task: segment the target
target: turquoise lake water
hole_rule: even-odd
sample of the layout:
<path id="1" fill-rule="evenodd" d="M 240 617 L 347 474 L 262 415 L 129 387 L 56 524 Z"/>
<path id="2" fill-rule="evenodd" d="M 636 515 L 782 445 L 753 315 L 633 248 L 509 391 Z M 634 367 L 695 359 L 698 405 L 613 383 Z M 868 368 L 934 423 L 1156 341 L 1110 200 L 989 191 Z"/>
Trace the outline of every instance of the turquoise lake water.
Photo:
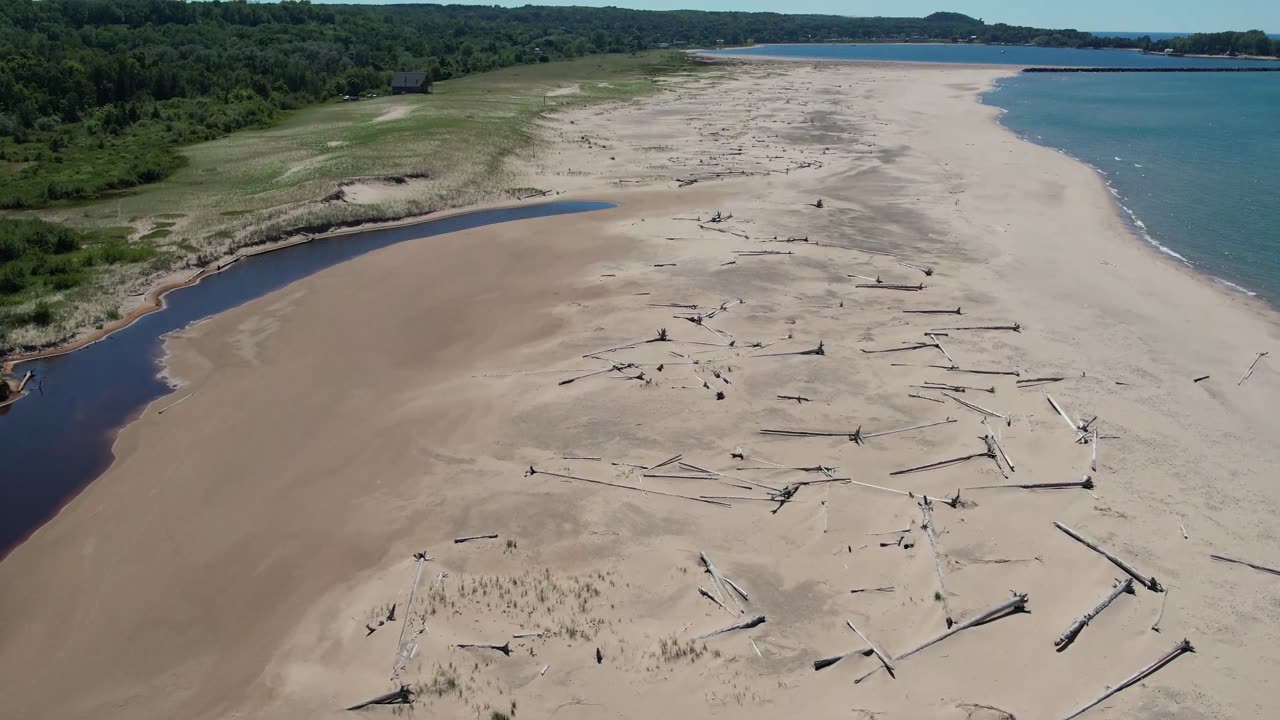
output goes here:
<path id="1" fill-rule="evenodd" d="M 1280 73 L 1026 74 L 1000 81 L 982 100 L 1005 111 L 1000 122 L 1028 140 L 1063 151 L 1100 171 L 1138 234 L 1167 253 L 1218 280 L 1280 304 L 1280 136 Z M 927 45 L 803 45 L 752 48 L 750 54 L 831 59 L 1123 67 L 1210 65 L 1247 66 L 1261 61 L 1146 56 L 1129 52 L 1016 47 Z"/>

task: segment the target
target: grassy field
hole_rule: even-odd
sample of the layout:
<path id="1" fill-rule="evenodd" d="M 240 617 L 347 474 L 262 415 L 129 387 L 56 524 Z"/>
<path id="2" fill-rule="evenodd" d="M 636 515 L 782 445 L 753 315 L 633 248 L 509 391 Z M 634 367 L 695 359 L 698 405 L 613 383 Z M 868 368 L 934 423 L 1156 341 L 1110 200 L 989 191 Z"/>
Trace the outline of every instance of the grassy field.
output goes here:
<path id="1" fill-rule="evenodd" d="M 278 237 L 291 229 L 397 218 L 495 199 L 516 192 L 507 160 L 532 150 L 536 139 L 532 123 L 543 114 L 568 105 L 628 99 L 657 90 L 656 76 L 697 67 L 681 53 L 653 52 L 634 55 L 597 55 L 571 61 L 515 67 L 436 84 L 432 95 L 409 95 L 322 104 L 293 112 L 271 129 L 246 131 L 183 149 L 187 164 L 169 179 L 93 201 L 10 215 L 47 219 L 88 231 L 124 228 L 131 243 L 156 251 L 147 263 L 96 268 L 93 282 L 74 291 L 21 298 L 21 304 L 0 309 L 0 352 L 48 345 L 117 315 L 121 301 L 163 272 L 200 265 L 245 245 Z M 425 175 L 409 192 L 370 202 L 320 202 L 351 177 Z M 41 326 L 25 322 L 36 302 L 53 309 L 53 320 Z"/>

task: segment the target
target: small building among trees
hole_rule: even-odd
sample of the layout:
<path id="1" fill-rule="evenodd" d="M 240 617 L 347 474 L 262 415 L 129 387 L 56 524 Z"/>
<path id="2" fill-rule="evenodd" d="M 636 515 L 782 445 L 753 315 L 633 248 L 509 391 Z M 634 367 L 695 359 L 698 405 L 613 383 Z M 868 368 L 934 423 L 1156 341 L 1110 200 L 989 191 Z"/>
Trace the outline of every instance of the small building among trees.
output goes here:
<path id="1" fill-rule="evenodd" d="M 431 94 L 431 83 L 426 72 L 397 72 L 393 74 L 391 85 L 393 95 L 412 93 Z"/>

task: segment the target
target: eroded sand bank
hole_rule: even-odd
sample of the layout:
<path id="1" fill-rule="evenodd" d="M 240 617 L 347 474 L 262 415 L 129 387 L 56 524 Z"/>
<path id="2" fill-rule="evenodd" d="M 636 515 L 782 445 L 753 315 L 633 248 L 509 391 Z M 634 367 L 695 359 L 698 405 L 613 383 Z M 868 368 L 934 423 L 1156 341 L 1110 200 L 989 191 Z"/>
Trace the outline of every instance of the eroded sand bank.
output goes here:
<path id="1" fill-rule="evenodd" d="M 612 211 L 484 228 L 379 250 L 188 329 L 169 340 L 170 369 L 195 395 L 161 417 L 150 411 L 121 434 L 113 468 L 0 565 L 0 684 L 9 710 L 19 717 L 338 717 L 342 707 L 388 690 L 403 622 L 412 655 L 397 677 L 421 692 L 418 711 L 441 717 L 556 717 L 779 717 L 983 718 L 1064 716 L 1188 636 L 1200 651 L 1107 702 L 1097 717 L 1267 717 L 1276 711 L 1268 683 L 1277 671 L 1276 578 L 1209 560 L 1213 552 L 1276 565 L 1277 370 L 1265 360 L 1243 387 L 1235 383 L 1255 354 L 1277 342 L 1272 313 L 1189 273 L 1131 237 L 1092 170 L 1002 131 L 975 96 L 1002 71 L 975 67 L 751 64 L 683 80 L 643 103 L 568 112 L 546 127 L 549 144 L 530 167 L 531 183 L 621 205 Z M 762 488 L 826 477 L 771 467 L 833 467 L 832 476 L 945 498 L 961 487 L 1095 478 L 1096 490 L 961 490 L 968 507 L 934 507 L 946 603 L 915 499 L 848 483 L 804 486 L 787 505 L 731 498 L 729 508 L 534 474 L 528 468 L 693 496 L 767 497 Z M 897 654 L 944 630 L 945 607 L 960 622 L 1008 599 L 1010 590 L 1028 593 L 1030 611 L 963 632 L 856 685 L 877 661 L 856 655 L 818 674 L 811 661 L 863 646 L 845 620 Z M 1086 533 L 1171 589 L 1158 634 L 1150 628 L 1164 597 L 1145 589 L 1119 598 L 1059 654 L 1052 641 L 1104 595 L 1122 571 L 1053 528 L 1055 519 Z M 979 451 L 990 427 L 1017 468 L 1006 481 L 986 457 L 918 475 L 890 476 L 897 469 Z M 750 595 L 741 616 L 702 598 L 701 550 Z M 957 373 L 937 350 L 864 354 L 918 341 L 933 328 L 959 367 L 1068 378 L 1021 390 L 1012 376 Z M 764 437 L 759 428 L 881 431 L 950 418 L 958 422 L 869 440 Z M 1098 416 L 1099 465 L 1044 398 L 1047 390 L 1076 421 Z M 956 396 L 1011 417 L 1008 425 L 917 386 L 931 380 L 984 388 Z M 599 356 L 638 366 L 558 385 L 609 364 L 582 355 L 655 337 L 661 327 L 671 339 Z M 700 327 L 662 304 L 697 304 L 703 311 L 742 299 Z M 766 624 L 691 644 L 691 637 L 760 612 Z M 856 288 L 854 275 L 926 286 L 920 293 Z M 502 643 L 523 630 L 547 634 L 511 640 L 512 654 L 451 648 L 452 643 Z M 687 463 L 733 476 L 710 481 L 680 464 L 641 471 L 680 452 Z M 430 554 L 413 607 L 406 607 L 416 551 Z M 959 307 L 963 317 L 902 314 L 901 310 Z M 1022 332 L 944 329 L 1018 322 Z M 501 538 L 454 545 L 453 537 L 491 532 Z M 826 355 L 752 356 L 817 348 Z M 378 627 L 393 601 L 398 619 Z M 731 221 L 701 224 L 719 210 Z"/>

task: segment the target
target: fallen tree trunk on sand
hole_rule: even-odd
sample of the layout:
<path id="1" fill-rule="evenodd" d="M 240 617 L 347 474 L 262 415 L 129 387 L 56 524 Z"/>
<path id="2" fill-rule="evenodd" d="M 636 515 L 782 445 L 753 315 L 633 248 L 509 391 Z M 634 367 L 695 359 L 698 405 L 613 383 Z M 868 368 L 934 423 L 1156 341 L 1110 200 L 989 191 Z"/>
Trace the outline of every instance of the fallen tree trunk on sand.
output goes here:
<path id="1" fill-rule="evenodd" d="M 1093 489 L 1095 484 L 1091 477 L 1086 475 L 1082 480 L 1077 481 L 1014 484 L 992 485 L 966 487 L 965 490 L 1010 488 L 1031 490 L 1048 489 Z"/>
<path id="2" fill-rule="evenodd" d="M 1074 641 L 1087 624 L 1109 606 L 1120 595 L 1125 593 L 1134 594 L 1132 577 L 1122 581 L 1116 580 L 1113 588 L 1107 596 L 1091 610 L 1074 621 L 1054 642 L 1058 652 L 1066 650 Z"/>
<path id="3" fill-rule="evenodd" d="M 1006 330 L 1021 333 L 1021 327 L 1020 323 L 1014 323 L 1009 325 L 973 326 L 954 327 L 944 328 L 936 328 L 930 330 L 941 332 L 956 330 L 972 331 L 977 330 Z"/>
<path id="4" fill-rule="evenodd" d="M 907 314 L 946 314 L 963 315 L 961 307 L 958 307 L 954 310 L 937 309 L 923 310 L 903 310 L 902 313 Z"/>
<path id="5" fill-rule="evenodd" d="M 1185 653 L 1196 652 L 1189 640 L 1184 639 L 1171 650 L 1152 663 L 1108 689 L 1101 695 L 1065 717 L 1062 720 L 1072 720 L 1116 694 L 1147 678 Z"/>
<path id="6" fill-rule="evenodd" d="M 932 505 L 926 497 L 918 503 L 923 515 L 922 527 L 925 531 L 930 544 L 938 582 L 938 596 L 943 606 L 945 623 L 947 628 L 951 628 L 954 623 L 950 607 L 941 564 L 941 560 L 937 545 L 936 534 L 933 526 L 932 511 Z M 891 673 L 892 675 L 892 667 L 888 667 Z"/>
<path id="7" fill-rule="evenodd" d="M 1054 525 L 1063 532 L 1077 541 L 1105 557 L 1132 577 L 1145 587 L 1154 592 L 1163 592 L 1163 587 L 1157 582 L 1155 578 L 1146 576 L 1129 564 L 1067 526 L 1055 521 Z"/>
<path id="8" fill-rule="evenodd" d="M 454 647 L 462 649 L 485 649 L 494 650 L 500 652 L 506 656 L 510 656 L 511 652 L 509 641 L 501 645 L 484 643 L 466 643 L 454 644 Z"/>
<path id="9" fill-rule="evenodd" d="M 729 503 L 654 490 L 647 490 L 643 488 L 604 481 L 562 474 L 546 471 L 538 471 L 531 465 L 525 474 L 526 477 L 539 474 L 570 480 L 634 491 L 649 494 L 683 499 L 723 507 L 733 507 Z"/>
<path id="10" fill-rule="evenodd" d="M 875 655 L 881 662 L 883 666 L 890 675 L 896 677 L 894 664 L 889 656 L 885 653 L 873 642 L 859 630 L 854 625 L 850 620 L 846 620 L 849 627 L 865 642 Z"/>
<path id="11" fill-rule="evenodd" d="M 912 649 L 899 655 L 894 658 L 895 662 L 899 662 L 955 634 L 971 627 L 989 622 L 1012 612 L 1025 610 L 1025 606 L 1029 598 L 1027 594 L 1014 592 L 1010 599 L 983 613 L 961 623 L 954 625 L 949 629 Z M 857 679 L 854 683 L 859 683 L 881 668 L 877 668 Z"/>
<path id="12" fill-rule="evenodd" d="M 724 633 L 742 629 L 748 629 L 753 628 L 766 622 L 766 615 L 757 615 L 745 621 L 712 631 L 696 637 L 695 640 L 703 640 Z"/>
<path id="13" fill-rule="evenodd" d="M 981 457 L 996 458 L 995 453 L 991 451 L 986 451 L 939 461 L 927 464 L 890 472 L 889 475 L 893 476 L 943 468 L 973 459 Z"/>
<path id="14" fill-rule="evenodd" d="M 1260 352 L 1257 356 L 1246 372 L 1238 382 L 1238 387 L 1252 375 L 1256 366 L 1261 359 L 1269 354 L 1269 352 Z"/>
<path id="15" fill-rule="evenodd" d="M 820 659 L 813 661 L 814 670 L 819 671 L 835 664 L 847 657 L 856 654 L 860 654 L 864 656 L 871 656 L 874 651 L 868 647 Z"/>
<path id="16" fill-rule="evenodd" d="M 1212 559 L 1218 561 L 1243 565 L 1259 571 L 1275 575 L 1280 576 L 1280 570 L 1275 569 L 1259 565 L 1249 562 L 1218 555 L 1209 555 Z"/>
<path id="17" fill-rule="evenodd" d="M 858 288 L 871 289 L 898 290 L 901 291 L 921 291 L 926 288 L 922 283 L 918 285 L 893 284 L 881 283 L 873 283 L 871 284 L 858 284 L 854 286 Z"/>
<path id="18" fill-rule="evenodd" d="M 398 690 L 379 696 L 355 705 L 345 708 L 346 711 L 354 711 L 375 705 L 407 704 L 412 703 L 414 694 L 408 685 L 401 685 Z"/>

